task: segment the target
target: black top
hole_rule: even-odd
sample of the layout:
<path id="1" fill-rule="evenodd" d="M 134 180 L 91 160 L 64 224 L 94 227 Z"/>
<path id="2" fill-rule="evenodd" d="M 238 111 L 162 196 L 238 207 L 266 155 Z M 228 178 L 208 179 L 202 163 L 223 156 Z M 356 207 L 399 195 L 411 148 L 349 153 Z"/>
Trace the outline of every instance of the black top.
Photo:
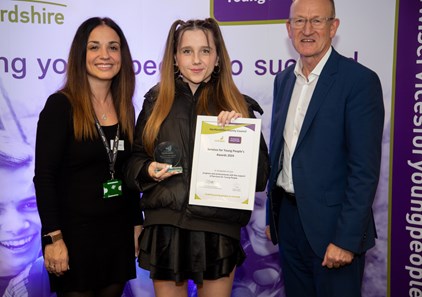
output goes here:
<path id="1" fill-rule="evenodd" d="M 61 228 L 63 237 L 69 251 L 70 271 L 66 274 L 76 277 L 63 286 L 67 289 L 77 289 L 84 290 L 99 284 L 108 284 L 107 277 L 98 276 L 96 280 L 91 279 L 96 275 L 102 275 L 97 271 L 91 270 L 101 268 L 105 274 L 110 269 L 121 270 L 113 266 L 113 260 L 108 267 L 101 262 L 105 259 L 95 259 L 94 255 L 101 255 L 105 257 L 111 257 L 110 250 L 113 243 L 119 243 L 124 252 L 116 250 L 114 252 L 124 254 L 118 256 L 129 260 L 123 261 L 129 268 L 119 276 L 118 272 L 115 280 L 123 281 L 134 276 L 134 245 L 133 226 L 142 224 L 142 216 L 139 205 L 139 192 L 128 189 L 123 182 L 123 195 L 105 199 L 103 195 L 103 183 L 110 179 L 108 154 L 99 136 L 93 140 L 76 141 L 74 137 L 72 111 L 71 104 L 65 96 L 59 92 L 49 97 L 40 115 L 37 128 L 34 184 L 35 184 L 38 209 L 42 224 L 42 235 Z M 115 179 L 122 179 L 122 168 L 125 161 L 130 157 L 131 147 L 127 137 L 120 131 L 120 138 L 124 145 L 124 150 L 120 146 L 115 166 Z M 118 124 L 111 126 L 102 126 L 103 130 L 109 143 L 115 137 Z M 95 275 L 89 275 L 89 270 Z M 85 280 L 83 275 L 88 275 Z M 122 267 L 122 271 L 128 267 Z"/>
<path id="2" fill-rule="evenodd" d="M 186 82 L 177 79 L 175 98 L 169 114 L 161 126 L 156 142 L 170 141 L 179 146 L 182 155 L 180 164 L 183 168 L 183 173 L 171 177 L 159 183 L 149 177 L 147 169 L 152 159 L 146 152 L 142 142 L 142 134 L 148 119 L 155 104 L 157 93 L 157 87 L 150 90 L 145 96 L 142 110 L 138 118 L 136 127 L 133 153 L 125 171 L 127 181 L 130 186 L 143 192 L 141 204 L 145 214 L 145 226 L 165 224 L 191 230 L 211 232 L 225 235 L 236 239 L 240 239 L 240 228 L 248 223 L 251 212 L 247 210 L 198 206 L 188 204 L 196 122 L 196 106 L 198 98 L 206 83 L 202 83 L 193 95 Z M 261 133 L 256 191 L 264 191 L 269 170 L 268 161 L 268 153 L 265 141 Z M 254 110 L 262 112 L 257 102 L 246 96 L 244 96 L 249 108 L 249 117 L 254 117 Z M 210 108 L 216 108 L 210 100 Z"/>

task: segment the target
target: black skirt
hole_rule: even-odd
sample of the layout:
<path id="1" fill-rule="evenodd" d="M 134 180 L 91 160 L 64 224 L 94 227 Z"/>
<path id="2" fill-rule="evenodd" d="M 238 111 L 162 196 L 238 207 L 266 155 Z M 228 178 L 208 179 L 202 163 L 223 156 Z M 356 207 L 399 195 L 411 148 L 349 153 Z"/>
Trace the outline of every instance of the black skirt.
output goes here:
<path id="1" fill-rule="evenodd" d="M 214 280 L 223 277 L 227 277 L 233 270 L 236 266 L 240 266 L 246 258 L 245 254 L 238 240 L 219 234 L 200 231 L 193 231 L 179 228 L 167 225 L 153 225 L 145 228 L 142 233 L 139 239 L 140 243 L 140 253 L 138 259 L 140 267 L 150 271 L 150 277 L 155 280 L 172 280 L 178 283 L 191 279 L 197 284 L 202 284 L 204 280 Z"/>

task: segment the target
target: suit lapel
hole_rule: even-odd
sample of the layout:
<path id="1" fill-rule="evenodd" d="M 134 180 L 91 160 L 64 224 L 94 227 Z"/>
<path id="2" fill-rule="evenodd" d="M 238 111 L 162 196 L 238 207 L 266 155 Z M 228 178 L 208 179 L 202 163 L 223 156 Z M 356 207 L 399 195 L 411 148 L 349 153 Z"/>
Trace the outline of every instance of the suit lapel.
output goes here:
<path id="1" fill-rule="evenodd" d="M 335 81 L 335 74 L 337 71 L 338 59 L 339 55 L 333 48 L 331 55 L 323 69 L 319 78 L 315 89 L 313 94 L 306 114 L 302 126 L 296 147 L 296 150 L 300 145 L 311 125 L 313 120 L 318 112 L 318 111 L 326 98 L 329 91 L 331 87 Z"/>
<path id="2" fill-rule="evenodd" d="M 280 120 L 279 123 L 279 127 L 277 127 L 277 131 L 282 134 L 283 133 L 286 120 L 290 102 L 295 82 L 295 76 L 293 72 L 292 72 L 287 81 L 285 87 L 285 91 L 284 93 L 281 89 L 282 95 L 281 106 L 280 106 L 278 114 Z M 284 143 L 284 138 L 283 141 Z"/>
<path id="3" fill-rule="evenodd" d="M 278 94 L 275 95 L 279 98 L 279 105 L 281 106 L 277 106 L 276 109 L 275 118 L 279 120 L 275 123 L 277 123 L 272 129 L 273 133 L 277 133 L 277 136 L 272 137 L 272 139 L 275 143 L 272 147 L 274 148 L 273 152 L 277 157 L 281 158 L 284 141 L 283 133 L 287 116 L 289 106 L 291 97 L 293 90 L 296 78 L 293 70 L 289 75 L 285 84 L 285 86 L 279 86 Z M 281 165 L 279 159 L 278 163 L 279 167 Z"/>

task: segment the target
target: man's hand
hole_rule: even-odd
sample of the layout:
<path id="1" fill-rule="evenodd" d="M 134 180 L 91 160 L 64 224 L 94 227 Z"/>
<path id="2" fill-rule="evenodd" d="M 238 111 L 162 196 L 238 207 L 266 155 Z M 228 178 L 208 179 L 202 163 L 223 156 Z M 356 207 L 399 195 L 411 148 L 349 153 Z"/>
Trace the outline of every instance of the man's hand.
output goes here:
<path id="1" fill-rule="evenodd" d="M 323 262 L 322 261 L 322 266 L 326 266 L 328 268 L 339 268 L 346 265 L 351 263 L 354 257 L 353 253 L 347 250 L 341 248 L 331 243 L 327 247 L 326 251 Z"/>
<path id="2" fill-rule="evenodd" d="M 268 224 L 265 228 L 265 234 L 267 238 L 267 239 L 271 241 L 271 234 L 269 225 Z"/>

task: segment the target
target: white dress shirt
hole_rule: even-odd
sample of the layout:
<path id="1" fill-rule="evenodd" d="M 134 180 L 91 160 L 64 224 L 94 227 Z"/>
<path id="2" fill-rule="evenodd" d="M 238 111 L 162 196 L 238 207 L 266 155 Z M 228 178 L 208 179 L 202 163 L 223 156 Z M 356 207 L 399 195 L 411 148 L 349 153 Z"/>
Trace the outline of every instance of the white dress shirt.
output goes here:
<path id="1" fill-rule="evenodd" d="M 296 80 L 290 102 L 283 134 L 284 141 L 282 169 L 277 179 L 277 185 L 283 188 L 287 193 L 295 193 L 293 180 L 291 163 L 303 122 L 305 118 L 310 101 L 318 81 L 320 74 L 332 51 L 331 46 L 330 48 L 321 60 L 308 76 L 308 78 L 306 78 L 302 71 L 303 66 L 301 60 L 299 59 L 295 66 L 294 72 L 296 76 Z"/>

